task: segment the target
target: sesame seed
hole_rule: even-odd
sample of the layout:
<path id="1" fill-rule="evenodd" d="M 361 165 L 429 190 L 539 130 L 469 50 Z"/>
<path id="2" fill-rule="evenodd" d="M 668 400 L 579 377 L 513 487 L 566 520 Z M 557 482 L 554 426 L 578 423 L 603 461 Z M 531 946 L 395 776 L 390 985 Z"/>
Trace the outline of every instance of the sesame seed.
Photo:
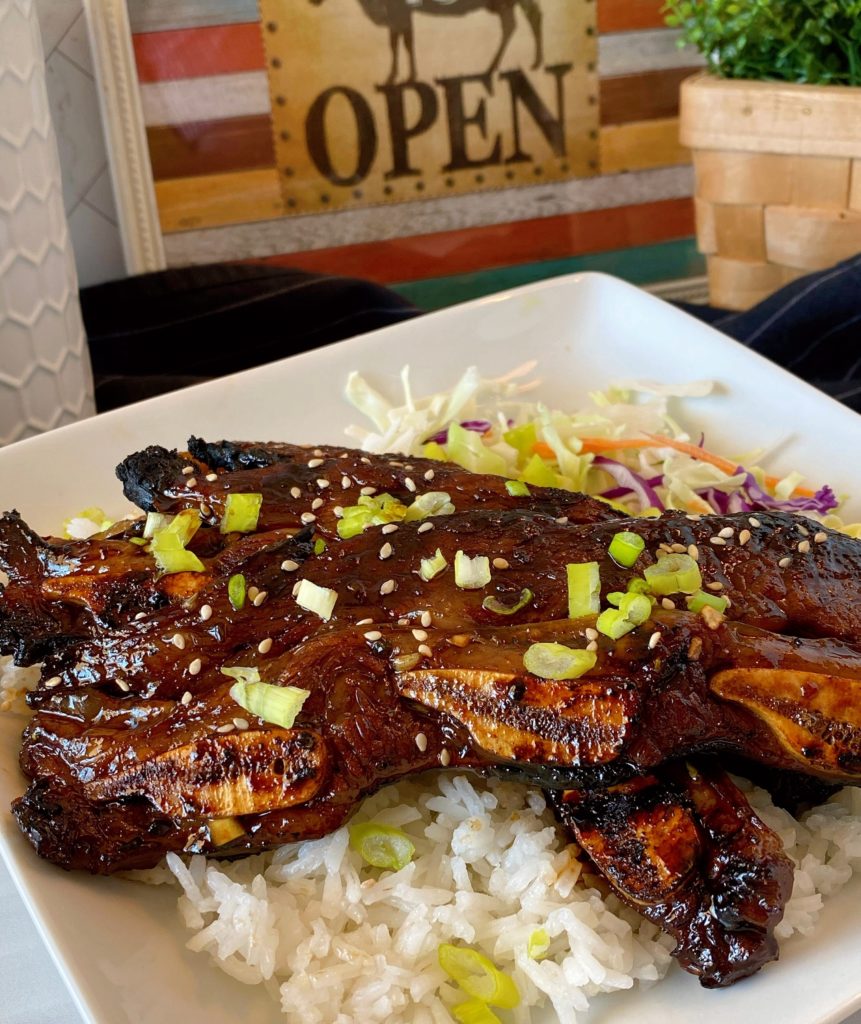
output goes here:
<path id="1" fill-rule="evenodd" d="M 392 523 L 388 523 L 383 526 L 381 531 L 383 535 L 388 535 L 397 531 L 398 529 L 398 524 Z"/>
<path id="2" fill-rule="evenodd" d="M 324 502 L 322 498 L 318 497 L 312 501 L 311 507 L 312 511 L 317 511 L 323 506 Z"/>
<path id="3" fill-rule="evenodd" d="M 297 486 L 293 486 L 290 490 L 290 494 L 294 499 L 298 499 L 301 497 L 302 493 L 301 489 Z"/>
<path id="4" fill-rule="evenodd" d="M 420 752 L 424 752 L 427 750 L 428 742 L 427 736 L 423 732 L 419 732 L 415 737 L 415 743 Z"/>
<path id="5" fill-rule="evenodd" d="M 60 685 L 61 681 L 61 677 L 55 676 L 48 679 L 43 685 L 45 688 L 52 689 Z"/>
<path id="6" fill-rule="evenodd" d="M 734 528 L 729 526 L 722 529 L 718 532 L 718 536 L 726 539 L 731 538 L 734 534 Z"/>
<path id="7" fill-rule="evenodd" d="M 555 518 L 555 522 L 560 525 L 567 525 L 569 521 L 569 517 L 565 516 Z"/>
<path id="8" fill-rule="evenodd" d="M 451 760 L 451 756 L 449 752 L 446 748 L 443 748 L 440 753 L 439 760 L 440 760 L 440 764 L 444 766 L 444 767 L 449 765 Z"/>
<path id="9" fill-rule="evenodd" d="M 426 657 L 432 656 L 432 649 L 426 644 L 420 644 L 418 648 L 418 652 L 422 655 Z"/>
<path id="10" fill-rule="evenodd" d="M 391 543 L 387 542 L 382 545 L 379 552 L 379 556 L 380 560 L 385 560 L 389 558 L 393 553 L 393 548 Z"/>
<path id="11" fill-rule="evenodd" d="M 661 603 L 662 607 L 666 610 L 672 610 L 676 608 L 675 602 L 669 598 L 663 597 Z"/>
<path id="12" fill-rule="evenodd" d="M 249 729 L 249 723 L 246 719 L 241 717 L 233 718 L 233 724 L 237 730 L 243 731 Z"/>
<path id="13" fill-rule="evenodd" d="M 357 626 L 361 626 L 373 623 L 373 618 L 365 618 L 360 620 L 356 624 Z"/>
<path id="14" fill-rule="evenodd" d="M 813 538 L 814 542 L 818 544 L 823 543 L 827 540 L 827 533 L 823 531 L 820 531 L 815 534 Z"/>
<path id="15" fill-rule="evenodd" d="M 658 545 L 658 550 L 663 553 L 667 554 L 671 554 L 672 552 L 670 545 L 665 542 L 663 542 Z"/>
<path id="16" fill-rule="evenodd" d="M 429 531 L 434 528 L 434 523 L 426 522 L 419 526 L 417 532 L 421 534 Z"/>
<path id="17" fill-rule="evenodd" d="M 421 616 L 420 620 L 422 627 L 429 627 L 432 623 L 432 617 L 430 611 L 424 611 Z"/>
<path id="18" fill-rule="evenodd" d="M 744 529 L 740 531 L 738 538 L 739 544 L 743 546 L 748 543 L 752 536 L 750 530 Z"/>
<path id="19" fill-rule="evenodd" d="M 197 486 L 198 480 L 194 477 L 189 477 L 187 481 L 187 485 L 189 488 L 193 488 Z"/>
<path id="20" fill-rule="evenodd" d="M 199 674 L 202 668 L 202 662 L 200 658 L 196 658 L 188 665 L 188 671 L 190 675 L 195 676 Z"/>
<path id="21" fill-rule="evenodd" d="M 707 589 L 714 591 L 719 591 L 723 589 L 723 583 L 719 581 L 714 581 L 707 584 Z"/>
<path id="22" fill-rule="evenodd" d="M 259 588 L 253 585 L 247 588 L 247 597 L 253 601 L 257 596 L 260 592 Z"/>
<path id="23" fill-rule="evenodd" d="M 188 706 L 193 699 L 191 691 L 186 690 L 182 696 L 181 701 L 181 705 Z"/>
<path id="24" fill-rule="evenodd" d="M 365 464 L 370 464 L 371 460 L 367 457 L 366 456 L 362 456 L 359 461 Z"/>
<path id="25" fill-rule="evenodd" d="M 695 544 L 690 544 L 687 549 L 687 552 L 690 557 L 696 561 L 698 561 L 699 557 L 699 547 Z"/>
<path id="26" fill-rule="evenodd" d="M 201 621 L 207 621 L 211 618 L 213 611 L 212 607 L 209 604 L 205 604 L 200 607 L 199 614 Z"/>
<path id="27" fill-rule="evenodd" d="M 758 528 L 762 526 L 761 522 L 758 518 L 754 516 L 749 516 L 748 521 L 749 525 L 753 528 Z"/>
<path id="28" fill-rule="evenodd" d="M 690 521 L 694 522 L 698 522 L 702 518 L 701 514 L 693 513 L 691 514 L 687 514 L 685 518 Z"/>
<path id="29" fill-rule="evenodd" d="M 296 571 L 299 567 L 298 563 L 291 559 L 285 559 L 281 564 L 281 569 L 286 572 L 291 572 Z"/>
<path id="30" fill-rule="evenodd" d="M 713 536 L 709 538 L 709 542 L 713 545 L 718 546 L 726 546 L 726 540 L 718 536 Z"/>
<path id="31" fill-rule="evenodd" d="M 405 627 L 409 625 L 409 619 L 404 617 L 397 619 L 397 624 L 401 627 Z"/>
<path id="32" fill-rule="evenodd" d="M 323 464 L 323 459 L 318 457 L 313 459 L 309 460 L 307 464 L 309 468 L 316 468 Z"/>
<path id="33" fill-rule="evenodd" d="M 230 723 L 219 726 L 216 731 L 221 734 L 226 734 L 234 731 L 235 726 L 231 723 Z"/>
<path id="34" fill-rule="evenodd" d="M 660 641 L 662 634 L 658 631 L 654 631 L 651 635 L 648 642 L 648 648 L 651 650 L 655 648 Z"/>
<path id="35" fill-rule="evenodd" d="M 335 505 L 332 511 L 334 515 L 339 518 L 343 516 L 343 508 L 339 505 Z"/>
<path id="36" fill-rule="evenodd" d="M 810 535 L 808 529 L 798 522 L 796 525 L 800 533 L 806 537 Z"/>
<path id="37" fill-rule="evenodd" d="M 323 453 L 322 449 L 317 448 L 313 450 L 313 455 L 316 457 L 322 457 L 324 453 Z"/>
<path id="38" fill-rule="evenodd" d="M 414 637 L 417 641 L 426 641 L 428 636 L 427 632 L 423 629 L 415 628 L 411 631 Z"/>
<path id="39" fill-rule="evenodd" d="M 800 553 L 805 554 L 810 551 L 810 540 L 803 540 L 797 544 L 797 549 Z"/>
<path id="40" fill-rule="evenodd" d="M 202 517 L 207 517 L 211 514 L 211 510 L 210 506 L 204 503 L 199 504 L 199 512 Z"/>
<path id="41" fill-rule="evenodd" d="M 363 496 L 370 496 L 376 493 L 377 488 L 372 486 L 366 486 L 361 488 L 360 493 Z"/>
<path id="42" fill-rule="evenodd" d="M 316 521 L 316 516 L 311 512 L 304 512 L 300 518 L 302 523 L 306 525 Z"/>
<path id="43" fill-rule="evenodd" d="M 146 616 L 145 612 L 141 611 L 134 616 L 134 621 L 139 621 L 143 620 Z"/>
<path id="44" fill-rule="evenodd" d="M 171 642 L 177 649 L 182 650 L 186 648 L 186 642 L 184 637 L 179 633 L 175 633 L 171 639 Z"/>
<path id="45" fill-rule="evenodd" d="M 409 492 L 416 492 L 416 486 L 414 482 L 411 477 L 406 477 L 404 481 L 405 486 Z"/>
<path id="46" fill-rule="evenodd" d="M 330 483 L 328 479 L 322 478 L 318 478 L 316 481 L 317 487 L 320 489 L 325 489 L 329 487 Z"/>
<path id="47" fill-rule="evenodd" d="M 191 465 L 186 465 L 188 466 L 183 467 L 182 472 L 183 475 L 188 476 L 195 472 L 195 468 Z"/>
<path id="48" fill-rule="evenodd" d="M 592 627 L 587 627 L 584 632 L 587 639 L 591 641 L 593 640 L 597 640 L 599 635 L 598 631 Z"/>
<path id="49" fill-rule="evenodd" d="M 217 481 L 218 477 L 217 473 L 208 473 L 205 478 L 208 482 L 213 482 Z"/>
<path id="50" fill-rule="evenodd" d="M 671 545 L 671 549 L 672 553 L 686 553 L 687 549 L 685 545 L 677 542 L 676 542 Z"/>
<path id="51" fill-rule="evenodd" d="M 352 482 L 348 476 L 344 475 L 341 479 L 341 485 L 342 489 L 346 490 L 350 488 Z"/>
<path id="52" fill-rule="evenodd" d="M 467 634 L 455 634 L 448 639 L 448 642 L 454 646 L 463 647 L 467 646 L 470 640 L 470 636 Z"/>
<path id="53" fill-rule="evenodd" d="M 381 586 L 379 591 L 381 595 L 385 596 L 390 594 L 394 591 L 396 587 L 396 582 L 392 579 L 387 579 Z"/>
<path id="54" fill-rule="evenodd" d="M 425 472 L 424 476 L 424 480 L 429 482 L 434 479 L 435 473 L 433 469 L 430 469 Z"/>
<path id="55" fill-rule="evenodd" d="M 299 590 L 301 585 L 301 581 L 297 581 L 294 585 L 292 589 L 292 596 L 296 596 Z"/>
<path id="56" fill-rule="evenodd" d="M 591 640 L 586 646 L 586 650 L 592 652 L 596 651 L 598 649 L 598 645 L 597 640 Z"/>
<path id="57" fill-rule="evenodd" d="M 363 634 L 364 638 L 370 642 L 374 642 L 381 639 L 382 635 L 380 631 L 376 630 L 370 630 Z"/>
<path id="58" fill-rule="evenodd" d="M 267 637 L 260 641 L 257 647 L 258 652 L 265 655 L 271 650 L 273 643 L 272 639 Z"/>
<path id="59" fill-rule="evenodd" d="M 791 562 L 791 556 L 785 556 L 779 560 L 778 565 L 779 567 L 784 568 L 788 567 Z"/>
<path id="60" fill-rule="evenodd" d="M 131 688 L 128 682 L 122 679 L 117 679 L 116 683 L 120 690 L 125 693 L 129 692 Z"/>
<path id="61" fill-rule="evenodd" d="M 508 569 L 510 564 L 506 559 L 501 557 L 496 557 L 498 558 L 494 558 L 492 564 L 494 568 L 502 570 Z"/>
<path id="62" fill-rule="evenodd" d="M 253 598 L 252 603 L 254 607 L 260 607 L 266 600 L 268 596 L 268 591 L 261 591 Z"/>

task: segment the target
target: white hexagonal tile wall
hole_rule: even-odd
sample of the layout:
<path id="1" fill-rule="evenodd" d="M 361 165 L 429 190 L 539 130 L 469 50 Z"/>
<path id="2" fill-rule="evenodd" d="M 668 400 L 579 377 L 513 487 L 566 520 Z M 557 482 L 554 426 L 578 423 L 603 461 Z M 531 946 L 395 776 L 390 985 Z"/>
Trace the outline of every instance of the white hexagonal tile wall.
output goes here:
<path id="1" fill-rule="evenodd" d="M 32 0 L 8 0 L 0 5 L 0 166 L 4 167 L 0 179 L 0 445 L 11 442 L 94 413 L 90 367 L 77 296 L 77 282 L 63 207 L 59 162 L 48 110 L 44 62 Z"/>

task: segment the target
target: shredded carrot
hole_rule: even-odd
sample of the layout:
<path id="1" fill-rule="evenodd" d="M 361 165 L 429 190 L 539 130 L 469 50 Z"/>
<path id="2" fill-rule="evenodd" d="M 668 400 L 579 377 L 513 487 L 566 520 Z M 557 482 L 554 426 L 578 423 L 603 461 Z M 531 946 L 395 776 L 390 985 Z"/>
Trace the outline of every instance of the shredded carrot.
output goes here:
<path id="1" fill-rule="evenodd" d="M 586 437 L 579 438 L 581 445 L 581 452 L 586 453 L 598 454 L 603 452 L 655 447 L 668 447 L 714 466 L 732 476 L 737 471 L 738 464 L 708 451 L 698 446 L 662 435 L 649 435 L 643 438 L 617 439 Z M 546 442 L 538 441 L 533 445 L 533 450 L 543 458 L 556 458 L 553 450 Z M 807 488 L 798 486 L 792 494 L 811 498 L 815 492 Z M 779 483 L 781 478 L 767 475 L 764 479 L 766 486 L 773 489 Z"/>

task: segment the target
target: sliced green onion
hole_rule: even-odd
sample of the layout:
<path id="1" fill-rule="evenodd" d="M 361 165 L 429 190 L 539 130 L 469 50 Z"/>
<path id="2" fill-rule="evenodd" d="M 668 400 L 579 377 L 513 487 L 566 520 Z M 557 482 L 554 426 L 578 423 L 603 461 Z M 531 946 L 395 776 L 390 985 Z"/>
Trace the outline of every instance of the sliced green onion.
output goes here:
<path id="1" fill-rule="evenodd" d="M 329 588 L 321 587 L 306 579 L 302 579 L 295 596 L 296 601 L 299 606 L 316 614 L 326 622 L 330 619 L 338 597 L 337 592 Z"/>
<path id="2" fill-rule="evenodd" d="M 246 830 L 240 821 L 235 816 L 209 820 L 207 825 L 210 840 L 215 847 L 222 846 L 245 834 Z"/>
<path id="3" fill-rule="evenodd" d="M 377 496 L 363 495 L 359 497 L 357 505 L 343 508 L 337 527 L 338 536 L 342 539 L 348 539 L 361 533 L 366 529 L 372 526 L 382 525 L 403 520 L 407 513 L 407 506 L 391 495 L 385 493 Z"/>
<path id="4" fill-rule="evenodd" d="M 597 562 L 571 563 L 566 566 L 568 590 L 568 617 L 574 619 L 596 614 L 600 609 L 600 573 L 598 561 Z"/>
<path id="5" fill-rule="evenodd" d="M 619 610 L 624 614 L 626 618 L 636 626 L 641 624 L 648 620 L 652 612 L 652 602 L 647 596 L 630 592 L 622 595 L 619 605 Z"/>
<path id="6" fill-rule="evenodd" d="M 349 826 L 349 841 L 351 848 L 360 854 L 367 863 L 375 867 L 398 871 L 405 867 L 412 859 L 415 852 L 414 844 L 406 834 L 397 828 L 371 822 L 366 822 Z"/>
<path id="7" fill-rule="evenodd" d="M 628 592 L 649 595 L 651 592 L 648 584 L 643 578 L 634 578 L 629 581 L 627 588 Z"/>
<path id="8" fill-rule="evenodd" d="M 527 955 L 532 959 L 538 960 L 545 956 L 549 949 L 550 945 L 550 938 L 547 932 L 543 927 L 532 932 L 529 937 L 527 945 Z"/>
<path id="9" fill-rule="evenodd" d="M 600 614 L 596 623 L 597 630 L 604 635 L 614 640 L 618 639 L 630 632 L 636 627 L 636 623 L 630 621 L 622 611 L 611 607 Z"/>
<path id="10" fill-rule="evenodd" d="M 439 575 L 448 565 L 447 561 L 441 552 L 437 547 L 435 554 L 430 558 L 422 559 L 419 573 L 422 579 L 427 582 Z"/>
<path id="11" fill-rule="evenodd" d="M 443 491 L 431 491 L 417 497 L 406 510 L 405 518 L 406 522 L 417 521 L 431 516 L 450 515 L 456 511 L 448 493 Z"/>
<path id="12" fill-rule="evenodd" d="M 491 595 L 485 598 L 482 603 L 482 608 L 500 615 L 512 615 L 524 608 L 532 601 L 534 596 L 532 591 L 525 587 L 521 592 L 520 597 L 514 605 L 506 605 L 499 601 L 497 597 Z"/>
<path id="13" fill-rule="evenodd" d="M 698 563 L 688 554 L 669 554 L 660 556 L 657 563 L 646 568 L 644 575 L 653 594 L 665 596 L 680 593 L 692 594 L 702 588 L 702 578 Z"/>
<path id="14" fill-rule="evenodd" d="M 455 584 L 462 589 L 480 589 L 491 581 L 490 563 L 488 557 L 479 555 L 474 557 L 467 556 L 462 550 L 458 550 L 455 555 L 454 566 L 454 572 Z"/>
<path id="15" fill-rule="evenodd" d="M 257 667 L 249 666 L 230 666 L 221 668 L 220 673 L 244 683 L 257 683 L 261 682 L 259 670 Z"/>
<path id="16" fill-rule="evenodd" d="M 458 1024 L 501 1024 L 500 1018 L 490 1009 L 484 1001 L 477 999 L 470 999 L 453 1007 L 450 1012 Z"/>
<path id="17" fill-rule="evenodd" d="M 611 592 L 606 595 L 606 599 L 608 603 L 614 606 L 618 607 L 622 599 L 625 595 L 623 592 Z"/>
<path id="18" fill-rule="evenodd" d="M 199 513 L 195 510 L 184 510 L 178 514 L 165 526 L 154 533 L 150 543 L 150 550 L 159 568 L 166 574 L 172 574 L 180 572 L 201 572 L 205 570 L 204 565 L 196 555 L 186 550 L 186 546 L 200 527 Z"/>
<path id="19" fill-rule="evenodd" d="M 494 1006 L 504 1008 L 514 1008 L 520 1004 L 520 994 L 513 979 L 501 971 L 485 956 L 475 949 L 444 943 L 438 947 L 438 959 L 441 967 L 463 990 L 476 999 Z"/>
<path id="20" fill-rule="evenodd" d="M 147 513 L 142 536 L 147 539 L 150 539 L 158 532 L 164 529 L 170 524 L 174 517 L 169 515 L 156 512 Z"/>
<path id="21" fill-rule="evenodd" d="M 244 607 L 246 596 L 246 580 L 244 574 L 236 574 L 231 576 L 228 582 L 228 597 L 231 605 L 236 611 L 240 610 Z"/>
<path id="22" fill-rule="evenodd" d="M 557 475 L 553 469 L 538 455 L 534 454 L 523 469 L 522 475 L 524 480 L 528 483 L 536 486 L 549 487 L 555 487 L 557 484 Z"/>
<path id="23" fill-rule="evenodd" d="M 229 693 L 233 700 L 246 711 L 266 721 L 286 729 L 291 729 L 310 691 L 290 686 L 283 687 L 261 682 L 247 682 L 237 681 L 230 689 Z"/>
<path id="24" fill-rule="evenodd" d="M 524 482 L 515 480 L 508 480 L 506 483 L 506 489 L 509 495 L 513 497 L 525 497 L 531 495 L 528 487 Z"/>
<path id="25" fill-rule="evenodd" d="M 558 643 L 535 643 L 528 648 L 523 657 L 524 667 L 532 674 L 540 678 L 556 680 L 577 679 L 594 667 L 597 661 L 597 654 L 593 651 L 574 649 Z"/>
<path id="26" fill-rule="evenodd" d="M 724 597 L 707 593 L 703 591 L 699 591 L 686 599 L 686 605 L 691 612 L 698 613 L 706 606 L 710 606 L 721 613 L 725 612 L 729 604 L 728 600 Z"/>
<path id="27" fill-rule="evenodd" d="M 631 568 L 635 563 L 645 547 L 645 540 L 634 532 L 624 531 L 614 535 L 609 546 L 608 552 L 611 558 L 619 565 L 626 568 Z"/>
<path id="28" fill-rule="evenodd" d="M 257 528 L 263 497 L 261 493 L 230 493 L 226 498 L 224 511 L 220 524 L 220 532 L 224 534 L 234 532 L 248 533 L 254 532 Z"/>
<path id="29" fill-rule="evenodd" d="M 146 546 L 148 542 L 145 537 L 132 537 L 128 539 L 130 543 L 137 546 Z"/>
<path id="30" fill-rule="evenodd" d="M 314 542 L 314 546 L 313 550 L 315 555 L 319 555 L 323 553 L 326 549 L 327 545 L 325 540 L 321 538 L 317 538 Z"/>

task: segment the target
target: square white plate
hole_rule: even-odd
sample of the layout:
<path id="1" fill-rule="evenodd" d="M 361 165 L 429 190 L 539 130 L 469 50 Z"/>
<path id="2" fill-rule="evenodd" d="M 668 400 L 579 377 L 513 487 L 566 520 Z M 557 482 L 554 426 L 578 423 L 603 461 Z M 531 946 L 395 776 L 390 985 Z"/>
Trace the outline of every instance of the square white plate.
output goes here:
<path id="1" fill-rule="evenodd" d="M 641 291 L 604 275 L 586 274 L 548 281 L 440 312 L 323 349 L 136 405 L 0 450 L 0 508 L 16 507 L 37 530 L 54 533 L 69 513 L 95 503 L 116 514 L 125 508 L 113 468 L 127 453 L 152 443 L 182 447 L 190 432 L 205 437 L 340 443 L 345 426 L 359 417 L 340 396 L 348 371 L 360 369 L 382 390 L 398 396 L 398 372 L 409 362 L 417 394 L 450 386 L 468 364 L 476 364 L 485 375 L 504 373 L 529 358 L 539 359 L 540 394 L 551 406 L 575 408 L 589 392 L 622 378 L 645 377 L 670 383 L 710 377 L 722 383 L 715 395 L 696 402 L 696 416 L 712 450 L 736 453 L 783 440 L 770 464 L 778 473 L 800 468 L 814 481 L 857 496 L 851 511 L 861 518 L 860 418 L 807 385 L 702 324 Z M 21 719 L 0 715 L 0 850 L 85 1020 L 98 1024 L 236 1024 L 262 1024 L 280 1019 L 275 1005 L 262 990 L 231 981 L 203 957 L 185 951 L 186 934 L 175 907 L 175 893 L 118 880 L 67 874 L 38 859 L 6 810 L 25 785 L 16 765 Z M 588 1018 L 590 1024 L 717 1024 L 772 1020 L 787 1024 L 833 1024 L 861 1005 L 861 879 L 856 879 L 827 905 L 814 937 L 786 942 L 781 962 L 729 990 L 709 993 L 677 969 L 660 985 L 598 1000 Z"/>

